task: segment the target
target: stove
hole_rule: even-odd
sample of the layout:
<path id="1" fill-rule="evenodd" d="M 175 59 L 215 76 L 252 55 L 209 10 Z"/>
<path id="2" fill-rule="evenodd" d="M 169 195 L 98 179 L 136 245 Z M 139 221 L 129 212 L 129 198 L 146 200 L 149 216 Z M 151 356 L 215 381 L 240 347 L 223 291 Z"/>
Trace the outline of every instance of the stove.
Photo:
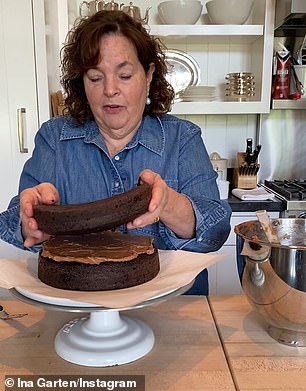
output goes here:
<path id="1" fill-rule="evenodd" d="M 306 218 L 306 179 L 295 179 L 291 180 L 277 180 L 269 181 L 265 180 L 264 185 L 267 189 L 271 190 L 275 195 L 283 201 L 285 209 L 281 217 L 302 217 Z"/>
<path id="2" fill-rule="evenodd" d="M 276 196 L 282 200 L 284 204 L 286 209 L 283 217 L 306 217 L 306 179 L 298 179 L 294 180 L 275 180 L 271 181 L 265 180 L 264 183 L 265 187 L 271 190 Z"/>

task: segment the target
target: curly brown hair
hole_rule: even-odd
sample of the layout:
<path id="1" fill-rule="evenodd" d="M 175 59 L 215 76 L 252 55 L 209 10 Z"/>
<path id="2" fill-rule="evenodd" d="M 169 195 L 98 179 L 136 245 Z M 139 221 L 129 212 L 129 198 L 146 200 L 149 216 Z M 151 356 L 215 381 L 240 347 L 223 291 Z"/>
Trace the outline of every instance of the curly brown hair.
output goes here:
<path id="1" fill-rule="evenodd" d="M 94 117 L 88 104 L 83 81 L 83 74 L 88 70 L 94 67 L 99 63 L 100 55 L 99 45 L 101 37 L 106 34 L 115 33 L 119 33 L 126 37 L 132 42 L 136 49 L 139 61 L 147 73 L 151 63 L 154 63 L 155 69 L 150 87 L 149 96 L 151 100 L 150 104 L 145 106 L 144 114 L 155 115 L 167 113 L 170 109 L 175 95 L 173 89 L 166 79 L 167 67 L 165 60 L 162 43 L 156 38 L 150 35 L 141 23 L 135 20 L 122 11 L 110 11 L 99 11 L 89 18 L 81 19 L 68 34 L 66 43 L 61 52 L 61 69 L 62 71 L 61 82 L 65 92 L 65 104 L 66 112 L 82 124 Z"/>

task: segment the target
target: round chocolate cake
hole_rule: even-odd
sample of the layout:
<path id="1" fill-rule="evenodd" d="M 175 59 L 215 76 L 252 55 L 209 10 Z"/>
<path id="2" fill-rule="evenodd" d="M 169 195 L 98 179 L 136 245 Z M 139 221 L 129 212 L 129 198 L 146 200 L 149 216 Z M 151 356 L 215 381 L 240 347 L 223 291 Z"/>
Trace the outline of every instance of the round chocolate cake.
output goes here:
<path id="1" fill-rule="evenodd" d="M 122 289 L 141 284 L 154 278 L 160 270 L 158 252 L 153 244 L 152 237 L 123 234 L 117 231 L 105 231 L 103 232 L 80 235 L 61 235 L 52 237 L 47 241 L 43 243 L 43 247 L 39 255 L 38 272 L 39 279 L 46 284 L 56 288 L 71 290 L 92 291 Z"/>
<path id="2" fill-rule="evenodd" d="M 38 224 L 39 229 L 51 235 L 73 235 L 104 231 L 109 230 L 131 221 L 142 214 L 147 213 L 152 191 L 152 186 L 148 184 L 143 183 L 128 191 L 108 198 L 92 202 L 77 204 L 67 204 L 59 205 L 55 204 L 49 205 L 40 204 L 34 206 L 34 217 Z"/>

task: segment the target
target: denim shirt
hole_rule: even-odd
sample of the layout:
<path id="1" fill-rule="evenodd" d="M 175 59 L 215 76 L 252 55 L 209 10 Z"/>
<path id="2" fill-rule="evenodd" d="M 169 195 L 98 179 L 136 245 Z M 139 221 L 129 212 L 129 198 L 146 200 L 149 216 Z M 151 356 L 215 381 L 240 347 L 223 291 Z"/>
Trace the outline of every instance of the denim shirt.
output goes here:
<path id="1" fill-rule="evenodd" d="M 196 236 L 191 239 L 181 239 L 161 222 L 128 231 L 132 234 L 151 235 L 154 239 L 155 245 L 161 249 L 180 249 L 205 253 L 218 250 L 226 240 L 229 234 L 231 209 L 226 201 L 220 200 L 216 180 L 217 174 L 213 169 L 203 142 L 200 128 L 191 122 L 177 118 L 171 115 L 164 115 L 159 117 L 145 116 L 135 136 L 124 148 L 113 157 L 109 156 L 104 140 L 95 122 L 91 120 L 81 127 L 69 117 L 55 117 L 43 124 L 35 137 L 35 146 L 32 156 L 25 164 L 20 178 L 19 193 L 23 190 L 43 182 L 51 182 L 59 190 L 61 204 L 75 204 L 98 200 L 122 193 L 136 186 L 141 172 L 145 169 L 149 169 L 159 174 L 169 187 L 185 195 L 191 201 L 196 218 Z M 40 248 L 39 244 L 28 249 L 24 247 L 21 233 L 19 212 L 20 204 L 18 195 L 11 200 L 7 210 L 0 214 L 0 238 L 20 248 L 37 252 Z M 127 232 L 126 226 L 122 226 L 117 229 Z"/>

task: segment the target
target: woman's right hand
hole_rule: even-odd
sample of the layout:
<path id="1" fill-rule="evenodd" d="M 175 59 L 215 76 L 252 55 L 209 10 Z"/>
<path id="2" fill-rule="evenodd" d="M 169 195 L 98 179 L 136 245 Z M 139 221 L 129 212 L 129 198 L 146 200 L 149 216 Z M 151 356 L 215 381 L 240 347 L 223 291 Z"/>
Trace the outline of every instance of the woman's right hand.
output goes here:
<path id="1" fill-rule="evenodd" d="M 33 209 L 34 205 L 43 204 L 59 204 L 59 194 L 56 188 L 50 183 L 45 182 L 33 187 L 23 190 L 20 195 L 20 214 L 22 229 L 22 234 L 24 238 L 24 247 L 30 247 L 40 243 L 48 239 L 50 235 L 38 229 L 37 221 L 34 218 L 34 213 Z"/>

